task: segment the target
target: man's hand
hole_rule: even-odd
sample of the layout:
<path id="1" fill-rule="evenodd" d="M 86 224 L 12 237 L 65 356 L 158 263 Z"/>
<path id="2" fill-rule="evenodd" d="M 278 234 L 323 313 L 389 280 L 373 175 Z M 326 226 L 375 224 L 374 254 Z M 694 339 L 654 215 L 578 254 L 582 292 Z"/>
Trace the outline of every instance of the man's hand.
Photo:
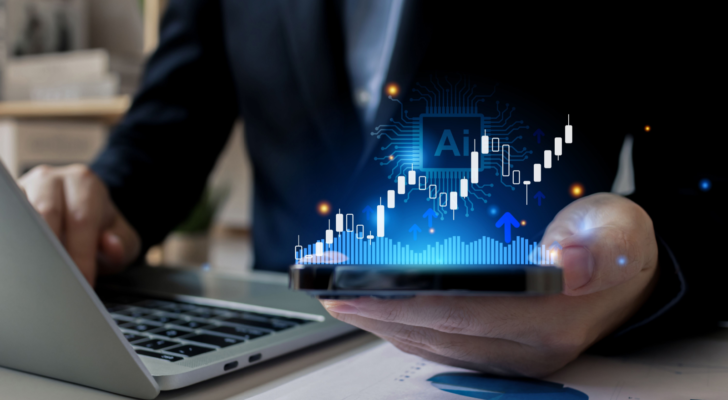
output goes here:
<path id="1" fill-rule="evenodd" d="M 106 187 L 101 181 L 88 167 L 81 165 L 73 165 L 65 167 L 38 166 L 19 179 L 19 184 L 26 194 L 30 202 L 45 220 L 51 229 L 58 237 L 86 279 L 93 285 L 97 274 L 111 273 L 121 270 L 138 256 L 141 245 L 139 236 L 117 209 L 111 200 Z"/>
<path id="2" fill-rule="evenodd" d="M 555 371 L 574 359 L 584 350 L 620 326 L 639 308 L 650 294 L 657 268 L 657 245 L 651 220 L 642 208 L 624 197 L 608 194 L 596 194 L 573 202 L 559 213 L 548 227 L 542 242 L 548 246 L 556 239 L 563 246 L 561 261 L 564 270 L 565 290 L 561 295 L 530 297 L 454 297 L 422 296 L 404 300 L 381 300 L 366 298 L 348 301 L 323 300 L 324 306 L 334 317 L 384 338 L 402 350 L 441 363 L 503 375 L 543 376 Z"/>

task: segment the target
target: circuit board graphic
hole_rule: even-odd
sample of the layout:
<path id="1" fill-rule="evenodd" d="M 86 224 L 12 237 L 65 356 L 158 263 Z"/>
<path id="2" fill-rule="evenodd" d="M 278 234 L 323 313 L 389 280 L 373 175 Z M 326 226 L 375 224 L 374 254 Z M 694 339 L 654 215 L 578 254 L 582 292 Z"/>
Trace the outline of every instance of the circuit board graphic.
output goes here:
<path id="1" fill-rule="evenodd" d="M 453 84 L 446 76 L 443 85 L 437 77 L 432 77 L 429 85 L 416 84 L 412 91 L 420 97 L 409 98 L 410 102 L 425 102 L 425 112 L 412 118 L 400 100 L 389 96 L 390 100 L 400 104 L 400 117 L 390 119 L 390 124 L 378 125 L 371 134 L 383 142 L 380 148 L 382 154 L 374 158 L 381 165 L 391 169 L 388 178 L 397 181 L 408 176 L 418 176 L 416 185 L 407 190 L 405 185 L 406 194 L 405 203 L 409 201 L 413 193 L 419 191 L 425 192 L 424 200 L 432 203 L 432 208 L 442 220 L 454 207 L 447 202 L 454 200 L 461 203 L 467 218 L 477 202 L 487 204 L 495 183 L 515 191 L 514 182 L 520 185 L 520 170 L 514 169 L 533 153 L 524 146 L 519 148 L 516 143 L 524 138 L 517 131 L 530 128 L 521 120 L 516 120 L 513 116 L 515 109 L 508 104 L 502 106 L 496 101 L 497 115 L 483 115 L 479 110 L 479 104 L 489 100 L 495 94 L 497 84 L 489 94 L 476 94 L 476 85 L 472 85 L 461 79 Z M 448 196 L 453 192 L 462 191 L 463 180 L 467 180 L 469 196 Z M 481 175 L 489 182 L 480 183 L 473 171 L 487 172 Z"/>

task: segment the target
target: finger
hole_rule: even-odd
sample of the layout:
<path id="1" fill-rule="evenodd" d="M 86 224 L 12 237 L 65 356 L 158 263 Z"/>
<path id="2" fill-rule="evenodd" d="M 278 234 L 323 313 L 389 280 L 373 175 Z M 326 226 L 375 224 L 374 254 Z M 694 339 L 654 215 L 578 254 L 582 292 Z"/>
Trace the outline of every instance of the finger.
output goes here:
<path id="1" fill-rule="evenodd" d="M 43 218 L 55 235 L 60 239 L 65 206 L 63 181 L 58 177 L 49 175 L 43 178 L 39 178 L 32 181 L 25 180 L 20 186 L 25 192 L 30 203 Z"/>
<path id="2" fill-rule="evenodd" d="M 80 176 L 72 176 L 64 179 L 64 187 L 66 204 L 64 234 L 64 245 L 67 251 L 81 272 L 90 284 L 94 285 L 96 274 L 96 260 L 103 215 L 103 206 L 101 197 L 93 195 L 95 182 L 90 179 L 84 179 Z"/>
<path id="3" fill-rule="evenodd" d="M 114 210 L 116 215 L 110 227 L 103 231 L 100 238 L 99 265 L 99 272 L 106 274 L 118 272 L 138 257 L 141 249 L 141 242 L 139 236 L 122 215 Z"/>
<path id="4" fill-rule="evenodd" d="M 656 249 L 649 248 L 655 246 L 654 238 L 651 242 L 645 235 L 633 232 L 628 227 L 604 226 L 577 233 L 563 240 L 561 262 L 564 273 L 565 289 L 564 293 L 568 295 L 583 295 L 611 288 L 626 281 L 656 265 L 656 260 L 648 259 L 657 254 Z"/>
<path id="5" fill-rule="evenodd" d="M 539 299 L 527 298 L 431 296 L 419 296 L 410 299 L 392 300 L 384 300 L 369 298 L 343 301 L 339 300 L 326 300 L 321 303 L 331 313 L 356 315 L 371 319 L 433 329 L 441 332 L 492 338 L 529 341 L 535 332 L 522 328 L 522 320 L 538 320 L 542 311 L 553 303 L 550 295 Z"/>
<path id="6" fill-rule="evenodd" d="M 541 243 L 549 247 L 555 242 L 560 242 L 580 231 L 584 226 L 584 222 L 588 213 L 588 208 L 576 203 L 572 203 L 563 209 L 555 216 L 553 220 L 548 226 L 541 241 Z"/>
<path id="7" fill-rule="evenodd" d="M 449 334 L 431 329 L 369 319 L 355 315 L 334 316 L 358 328 L 371 332 L 387 340 L 397 341 L 413 348 L 417 348 L 441 357 L 457 360 L 464 365 L 477 365 L 476 369 L 496 368 L 501 372 L 507 371 L 520 374 L 524 373 L 535 374 L 548 368 L 553 368 L 553 359 L 547 361 L 544 356 L 536 348 L 509 340 L 474 337 L 465 335 Z"/>

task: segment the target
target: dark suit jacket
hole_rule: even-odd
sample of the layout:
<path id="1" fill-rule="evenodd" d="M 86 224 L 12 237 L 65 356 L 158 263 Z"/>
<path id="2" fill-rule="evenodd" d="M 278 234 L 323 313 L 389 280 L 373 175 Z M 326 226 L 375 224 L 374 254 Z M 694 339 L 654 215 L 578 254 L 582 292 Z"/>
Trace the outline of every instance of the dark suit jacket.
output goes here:
<path id="1" fill-rule="evenodd" d="M 631 197 L 650 213 L 660 240 L 660 279 L 653 296 L 632 321 L 601 344 L 608 352 L 640 344 L 656 336 L 671 336 L 713 326 L 726 314 L 725 270 L 715 225 L 724 222 L 725 171 L 707 128 L 717 115 L 711 114 L 705 88 L 713 84 L 711 56 L 684 25 L 670 23 L 675 18 L 638 12 L 589 11 L 502 9 L 487 3 L 418 2 L 407 1 L 386 82 L 397 82 L 407 98 L 414 83 L 436 74 L 458 74 L 500 84 L 511 97 L 548 115 L 578 115 L 578 152 L 569 180 L 588 182 L 587 193 L 609 190 L 615 175 L 619 151 L 626 133 L 635 136 L 634 158 L 637 190 Z M 129 112 L 110 137 L 109 144 L 92 166 L 109 187 L 113 199 L 141 236 L 145 248 L 161 241 L 187 214 L 200 197 L 208 175 L 238 116 L 245 121 L 245 136 L 254 168 L 254 241 L 257 268 L 284 269 L 291 263 L 295 235 L 326 223 L 313 210 L 322 198 L 335 206 L 355 201 L 368 186 L 357 184 L 379 167 L 371 161 L 375 145 L 366 137 L 373 127 L 363 126 L 355 113 L 344 61 L 345 52 L 340 2 L 314 1 L 172 0 L 163 20 L 159 47 L 147 64 L 142 85 Z M 394 102 L 383 100 L 376 121 L 385 121 L 401 112 Z M 712 190 L 703 192 L 697 186 L 701 178 L 712 179 Z M 702 28 L 703 39 L 711 37 L 710 28 Z"/>

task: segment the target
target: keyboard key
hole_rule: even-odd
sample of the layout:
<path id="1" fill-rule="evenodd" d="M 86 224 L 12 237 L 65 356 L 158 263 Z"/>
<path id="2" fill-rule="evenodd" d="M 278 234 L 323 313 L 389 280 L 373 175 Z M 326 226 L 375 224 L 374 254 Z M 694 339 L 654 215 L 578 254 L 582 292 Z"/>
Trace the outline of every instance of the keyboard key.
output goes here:
<path id="1" fill-rule="evenodd" d="M 186 314 L 184 315 L 188 315 L 201 318 L 211 318 L 215 316 L 212 309 L 210 308 L 203 307 L 199 307 L 195 309 L 184 313 Z"/>
<path id="2" fill-rule="evenodd" d="M 157 308 L 158 310 L 173 314 L 188 313 L 198 307 L 191 305 L 187 304 L 175 303 L 171 303 L 173 304 L 168 304 Z"/>
<path id="3" fill-rule="evenodd" d="M 130 342 L 138 341 L 139 340 L 144 339 L 148 339 L 147 337 L 143 336 L 136 335 L 131 333 L 124 333 L 124 337 Z"/>
<path id="4" fill-rule="evenodd" d="M 262 321 L 257 318 L 256 319 L 246 318 L 243 316 L 237 317 L 225 319 L 224 321 L 229 323 L 246 325 L 256 327 L 273 330 L 274 331 L 279 331 L 290 328 L 297 325 L 283 321 L 272 320 Z"/>
<path id="5" fill-rule="evenodd" d="M 140 318 L 150 314 L 152 313 L 148 310 L 140 309 L 127 309 L 129 310 L 124 310 L 114 313 L 120 315 L 127 316 L 133 318 Z"/>
<path id="6" fill-rule="evenodd" d="M 192 329 L 197 329 L 205 325 L 207 325 L 208 324 L 204 322 L 192 321 L 180 320 L 176 320 L 169 323 L 173 325 L 189 328 Z"/>
<path id="7" fill-rule="evenodd" d="M 269 332 L 264 331 L 256 329 L 246 328 L 242 327 L 220 326 L 216 327 L 212 326 L 204 327 L 204 330 L 217 332 L 220 333 L 237 336 L 239 337 L 249 339 L 247 340 L 253 339 L 269 334 Z"/>
<path id="8" fill-rule="evenodd" d="M 173 304 L 169 304 L 158 307 L 157 308 L 157 309 L 162 310 L 168 313 L 178 314 L 184 312 L 184 310 L 182 310 L 178 304 L 174 303 Z"/>
<path id="9" fill-rule="evenodd" d="M 142 350 L 136 350 L 137 354 L 160 359 L 172 362 L 183 360 L 183 358 L 181 357 L 158 353 L 150 351 Z"/>
<path id="10" fill-rule="evenodd" d="M 213 349 L 192 345 L 187 344 L 168 349 L 165 351 L 183 355 L 191 357 L 194 356 L 212 351 Z"/>
<path id="11" fill-rule="evenodd" d="M 163 328 L 159 329 L 149 332 L 161 336 L 165 336 L 169 338 L 174 338 L 185 335 L 193 333 L 194 331 L 180 328 Z"/>
<path id="12" fill-rule="evenodd" d="M 151 321 L 163 324 L 169 323 L 174 320 L 177 320 L 177 318 L 161 315 L 149 315 L 142 318 L 147 321 Z"/>
<path id="13" fill-rule="evenodd" d="M 177 342 L 173 342 L 164 340 L 156 339 L 145 341 L 145 342 L 136 343 L 135 346 L 144 347 L 149 348 L 147 349 L 157 350 L 172 346 L 180 344 Z"/>
<path id="14" fill-rule="evenodd" d="M 125 324 L 129 324 L 131 322 L 124 320 L 115 319 L 115 321 L 117 324 L 117 325 L 121 326 Z"/>
<path id="15" fill-rule="evenodd" d="M 218 336 L 206 334 L 196 335 L 197 336 L 186 337 L 185 340 L 207 344 L 221 347 L 222 348 L 241 343 L 245 341 L 244 339 L 237 339 Z"/>
<path id="16" fill-rule="evenodd" d="M 153 326 L 149 324 L 126 323 L 126 324 L 120 326 L 123 328 L 136 331 L 139 332 L 145 332 L 152 329 L 159 327 L 157 326 Z"/>

